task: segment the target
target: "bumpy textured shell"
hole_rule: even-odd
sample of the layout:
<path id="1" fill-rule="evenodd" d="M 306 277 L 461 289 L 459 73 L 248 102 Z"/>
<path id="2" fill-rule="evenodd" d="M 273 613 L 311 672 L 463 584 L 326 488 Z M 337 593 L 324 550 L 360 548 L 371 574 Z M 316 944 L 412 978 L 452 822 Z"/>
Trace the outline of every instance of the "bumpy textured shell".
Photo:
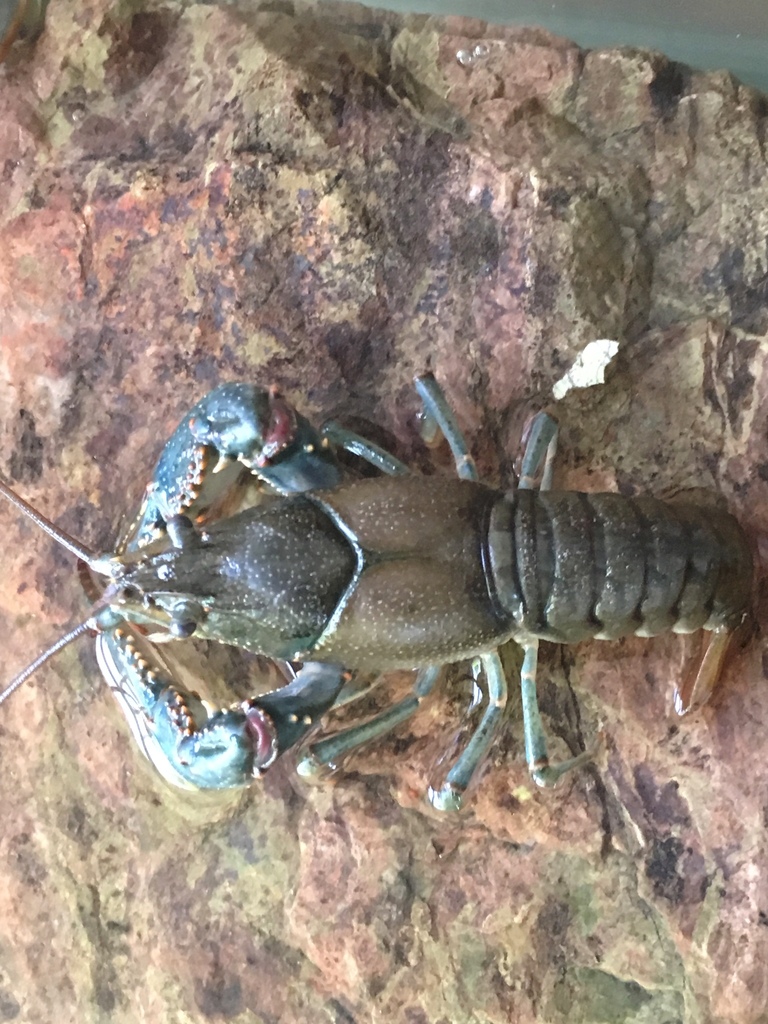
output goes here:
<path id="1" fill-rule="evenodd" d="M 489 535 L 491 560 L 499 598 L 512 616 L 520 635 L 573 644 L 587 638 L 614 639 L 629 635 L 650 636 L 670 630 L 684 634 L 702 629 L 734 629 L 743 619 L 751 594 L 753 567 L 749 544 L 735 519 L 728 514 L 682 502 L 666 503 L 649 497 L 628 498 L 616 493 L 536 492 L 522 490 L 509 501 L 495 505 Z"/>

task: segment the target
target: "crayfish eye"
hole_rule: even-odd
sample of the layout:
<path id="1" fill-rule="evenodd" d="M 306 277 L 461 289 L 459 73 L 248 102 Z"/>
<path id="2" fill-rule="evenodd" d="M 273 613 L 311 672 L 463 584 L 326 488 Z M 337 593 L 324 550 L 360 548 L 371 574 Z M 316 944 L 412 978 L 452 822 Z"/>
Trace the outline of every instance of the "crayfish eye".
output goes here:
<path id="1" fill-rule="evenodd" d="M 185 639 L 191 637 L 195 632 L 198 626 L 205 618 L 205 613 L 199 602 L 191 599 L 183 599 L 175 604 L 171 610 L 170 622 L 168 628 L 171 635 L 178 639 Z"/>
<path id="2" fill-rule="evenodd" d="M 192 620 L 180 621 L 172 620 L 169 626 L 170 633 L 177 639 L 186 639 L 192 636 L 195 632 L 198 624 Z"/>

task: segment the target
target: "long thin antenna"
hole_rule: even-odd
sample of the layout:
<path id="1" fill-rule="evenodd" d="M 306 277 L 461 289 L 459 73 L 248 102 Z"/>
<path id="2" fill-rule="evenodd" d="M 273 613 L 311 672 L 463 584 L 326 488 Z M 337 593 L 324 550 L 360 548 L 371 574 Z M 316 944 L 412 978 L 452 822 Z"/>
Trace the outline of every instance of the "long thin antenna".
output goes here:
<path id="1" fill-rule="evenodd" d="M 44 516 L 25 501 L 0 479 L 0 494 L 6 498 L 22 512 L 40 527 L 51 537 L 69 550 L 79 558 L 87 563 L 97 571 L 103 572 L 104 561 L 97 554 L 78 542 L 65 532 L 60 529 Z"/>
<path id="2" fill-rule="evenodd" d="M 92 616 L 61 637 L 50 647 L 14 678 L 0 694 L 0 704 L 4 701 L 32 675 L 36 670 L 61 649 L 71 643 L 85 633 L 99 629 L 95 620 Z"/>

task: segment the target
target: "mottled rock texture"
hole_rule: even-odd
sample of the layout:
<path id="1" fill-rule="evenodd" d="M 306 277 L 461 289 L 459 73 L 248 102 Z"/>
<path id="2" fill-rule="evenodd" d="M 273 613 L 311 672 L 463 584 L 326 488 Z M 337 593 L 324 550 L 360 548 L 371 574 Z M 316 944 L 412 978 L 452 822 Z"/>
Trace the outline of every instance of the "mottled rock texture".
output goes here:
<path id="1" fill-rule="evenodd" d="M 35 48 L 16 47 L 0 72 L 0 469 L 34 502 L 93 547 L 113 544 L 120 517 L 133 508 L 165 437 L 195 399 L 221 380 L 276 382 L 308 413 L 362 427 L 423 469 L 432 458 L 415 439 L 411 375 L 431 364 L 455 406 L 486 478 L 509 484 L 523 424 L 590 339 L 617 338 L 622 346 L 605 384 L 561 401 L 560 486 L 666 494 L 693 487 L 720 494 L 756 538 L 768 530 L 767 100 L 722 74 L 700 74 L 643 51 L 588 52 L 537 30 L 499 28 L 468 20 L 404 19 L 351 6 L 195 5 L 154 0 L 55 0 Z M 508 1022 L 758 1022 L 768 1020 L 768 695 L 762 627 L 749 626 L 712 704 L 689 722 L 669 717 L 671 687 L 695 653 L 695 645 L 675 636 L 543 651 L 539 690 L 556 757 L 581 749 L 605 729 L 604 754 L 552 794 L 533 791 L 523 765 L 518 697 L 469 814 L 457 822 L 433 820 L 420 799 L 469 697 L 460 676 L 401 732 L 353 759 L 337 782 L 297 794 L 286 766 L 243 796 L 190 799 L 166 787 L 141 759 L 84 643 L 63 653 L 0 710 L 0 1021 L 132 1024 L 356 1022 L 482 1024 Z M 0 605 L 6 678 L 85 611 L 72 558 L 3 507 Z M 759 587 L 756 621 L 768 611 Z M 407 684 L 394 678 L 381 700 Z"/>

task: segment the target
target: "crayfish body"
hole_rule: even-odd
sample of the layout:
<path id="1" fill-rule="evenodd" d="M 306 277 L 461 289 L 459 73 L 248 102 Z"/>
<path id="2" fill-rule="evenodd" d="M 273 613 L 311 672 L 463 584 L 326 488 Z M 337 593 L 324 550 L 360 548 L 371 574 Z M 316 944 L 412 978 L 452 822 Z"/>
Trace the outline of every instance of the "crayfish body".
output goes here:
<path id="1" fill-rule="evenodd" d="M 167 443 L 135 524 L 114 555 L 95 556 L 66 537 L 63 541 L 109 582 L 87 620 L 50 651 L 86 631 L 96 632 L 99 663 L 146 755 L 170 782 L 187 788 L 225 788 L 249 784 L 303 737 L 342 698 L 349 670 L 418 669 L 412 695 L 372 720 L 312 744 L 300 767 L 306 772 L 389 730 L 412 715 L 432 688 L 443 663 L 479 657 L 485 674 L 488 701 L 476 730 L 431 800 L 439 810 L 457 810 L 499 730 L 508 689 L 496 648 L 512 638 L 525 649 L 521 677 L 527 762 L 535 782 L 546 787 L 593 755 L 587 750 L 560 764 L 550 765 L 536 697 L 537 643 L 707 630 L 709 643 L 697 677 L 675 695 L 680 714 L 709 697 L 731 636 L 746 614 L 752 582 L 751 550 L 737 521 L 726 513 L 651 499 L 550 490 L 557 424 L 544 413 L 534 421 L 517 490 L 506 496 L 480 483 L 455 419 L 434 377 L 416 378 L 428 430 L 441 429 L 451 447 L 459 478 L 419 477 L 377 446 L 332 423 L 318 432 L 276 393 L 241 384 L 222 385 L 199 402 Z M 276 659 L 303 663 L 291 683 L 279 689 L 220 710 L 175 683 L 152 654 L 151 643 L 192 636 L 234 645 Z M 340 446 L 376 465 L 383 475 L 372 479 L 349 479 L 334 456 Z M 233 511 L 242 481 L 256 477 L 273 495 L 253 507 Z M 40 664 L 40 659 L 7 688 L 6 695 Z M 2 492 L 27 512 L 29 508 L 3 485 Z M 50 533 L 56 530 L 37 513 L 32 513 Z"/>

